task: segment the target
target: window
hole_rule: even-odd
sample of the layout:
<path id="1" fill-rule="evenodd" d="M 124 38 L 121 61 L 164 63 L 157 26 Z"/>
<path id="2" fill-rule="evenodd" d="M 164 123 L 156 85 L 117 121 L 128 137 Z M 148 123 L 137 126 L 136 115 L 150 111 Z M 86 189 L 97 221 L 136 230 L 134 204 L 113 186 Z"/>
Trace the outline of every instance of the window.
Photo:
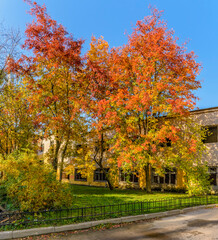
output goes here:
<path id="1" fill-rule="evenodd" d="M 210 127 L 206 127 L 207 131 L 208 130 L 206 134 L 206 138 L 202 141 L 205 143 L 210 143 L 217 142 L 217 126 L 212 126 Z"/>
<path id="2" fill-rule="evenodd" d="M 135 173 L 131 173 L 125 172 L 122 170 L 120 170 L 120 181 L 131 182 L 139 183 L 138 182 L 138 178 L 136 174 Z"/>
<path id="3" fill-rule="evenodd" d="M 176 183 L 176 170 L 175 168 L 171 170 L 167 169 L 165 169 L 165 174 L 164 176 L 160 176 L 157 174 L 156 174 L 154 169 L 152 169 L 152 183 L 159 184 L 170 184 L 175 185 Z"/>
<path id="4" fill-rule="evenodd" d="M 94 181 L 106 181 L 106 176 L 104 172 L 99 168 L 95 170 L 94 173 Z M 105 172 L 108 173 L 109 172 L 109 168 L 104 168 Z"/>
<path id="5" fill-rule="evenodd" d="M 87 178 L 82 176 L 82 175 L 79 171 L 79 169 L 75 169 L 75 179 L 74 177 L 75 181 L 87 181 Z"/>
<path id="6" fill-rule="evenodd" d="M 211 185 L 217 186 L 217 181 L 218 169 L 215 167 L 209 167 L 208 171 L 209 169 L 209 178 Z"/>

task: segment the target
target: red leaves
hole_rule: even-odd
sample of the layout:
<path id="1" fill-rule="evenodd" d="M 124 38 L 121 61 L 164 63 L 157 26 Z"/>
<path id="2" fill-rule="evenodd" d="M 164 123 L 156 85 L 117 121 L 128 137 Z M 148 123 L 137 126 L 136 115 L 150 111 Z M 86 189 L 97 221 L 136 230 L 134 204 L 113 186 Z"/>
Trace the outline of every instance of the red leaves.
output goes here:
<path id="1" fill-rule="evenodd" d="M 192 153 L 194 152 L 194 154 L 197 150 L 197 140 L 193 139 L 191 139 L 189 143 L 189 152 Z"/>
<path id="2" fill-rule="evenodd" d="M 80 55 L 83 42 L 82 40 L 74 40 L 72 36 L 68 34 L 64 27 L 60 24 L 59 24 L 49 16 L 46 12 L 46 6 L 40 6 L 36 3 L 29 2 L 32 7 L 30 14 L 36 17 L 36 22 L 35 20 L 30 24 L 27 27 L 25 32 L 27 37 L 23 46 L 25 49 L 32 50 L 35 56 L 34 61 L 41 59 L 39 58 L 44 58 L 48 60 L 55 60 L 54 65 L 55 67 L 60 66 L 63 62 L 70 66 L 73 64 L 74 67 L 78 67 L 78 65 L 81 65 L 81 60 Z"/>
<path id="3" fill-rule="evenodd" d="M 116 140 L 121 142 L 116 147 L 120 155 L 120 159 L 133 161 L 133 157 L 137 159 L 137 162 L 146 164 L 149 162 L 153 165 L 158 164 L 158 153 L 163 157 L 165 152 L 170 152 L 169 145 L 167 149 L 163 147 L 170 143 L 174 144 L 181 140 L 180 129 L 163 117 L 167 115 L 176 118 L 181 118 L 188 115 L 189 110 L 193 109 L 195 102 L 195 97 L 192 92 L 200 86 L 196 79 L 200 66 L 195 60 L 194 53 L 186 53 L 186 49 L 177 44 L 177 38 L 173 37 L 174 32 L 167 30 L 166 23 L 160 20 L 161 13 L 158 10 L 154 9 L 151 16 L 147 17 L 143 21 L 138 21 L 135 28 L 129 38 L 128 44 L 117 50 L 113 60 L 116 64 L 113 65 L 112 77 L 119 86 L 117 91 L 113 92 L 109 99 L 111 105 L 119 117 L 119 121 L 116 126 Z M 128 148 L 123 152 L 123 147 L 128 143 Z M 134 140 L 130 140 L 133 135 L 139 136 Z M 109 119 L 113 115 L 107 115 Z M 110 122 L 108 119 L 105 123 Z"/>
<path id="4" fill-rule="evenodd" d="M 26 33 L 27 38 L 24 45 L 24 49 L 32 51 L 32 57 L 23 56 L 16 62 L 10 59 L 8 66 L 10 70 L 15 72 L 23 79 L 30 93 L 28 99 L 31 103 L 29 107 L 30 111 L 38 113 L 34 125 L 47 127 L 46 132 L 51 132 L 57 130 L 62 133 L 73 126 L 77 126 L 78 121 L 84 121 L 94 136 L 99 136 L 108 131 L 114 133 L 114 144 L 111 150 L 115 151 L 118 157 L 118 164 L 126 163 L 135 165 L 139 164 L 144 165 L 148 163 L 160 165 L 159 152 L 164 155 L 167 150 L 162 146 L 167 144 L 167 140 L 177 144 L 179 140 L 180 129 L 169 123 L 168 117 L 184 118 L 194 106 L 196 99 L 192 92 L 200 87 L 200 82 L 195 79 L 201 69 L 193 52 L 187 53 L 183 46 L 179 46 L 173 32 L 168 30 L 165 22 L 160 19 L 162 13 L 153 8 L 151 15 L 138 22 L 128 40 L 127 44 L 122 47 L 110 49 L 108 44 L 102 37 L 98 39 L 93 37 L 90 45 L 90 49 L 83 58 L 81 54 L 82 40 L 75 40 L 62 25 L 58 23 L 47 14 L 46 7 L 28 1 L 32 7 L 31 14 L 36 19 L 27 26 Z M 190 152 L 195 150 L 195 142 L 190 144 Z M 82 111 L 85 116 L 81 117 Z"/>
<path id="5" fill-rule="evenodd" d="M 26 39 L 23 48 L 28 51 L 32 51 L 31 56 L 23 55 L 15 62 L 12 58 L 8 62 L 8 71 L 16 73 L 23 81 L 23 85 L 28 89 L 28 96 L 26 97 L 29 102 L 29 106 L 28 110 L 30 115 L 36 115 L 34 122 L 35 127 L 40 128 L 51 134 L 55 133 L 57 129 L 62 134 L 69 130 L 69 128 L 74 122 L 78 121 L 80 111 L 79 101 L 81 103 L 85 101 L 80 101 L 82 91 L 78 87 L 81 83 L 81 79 L 77 78 L 78 72 L 80 74 L 83 66 L 81 54 L 82 40 L 75 40 L 66 30 L 61 24 L 59 24 L 48 15 L 45 6 L 40 6 L 36 3 L 31 1 L 25 1 L 32 7 L 30 13 L 35 19 L 26 27 Z"/>

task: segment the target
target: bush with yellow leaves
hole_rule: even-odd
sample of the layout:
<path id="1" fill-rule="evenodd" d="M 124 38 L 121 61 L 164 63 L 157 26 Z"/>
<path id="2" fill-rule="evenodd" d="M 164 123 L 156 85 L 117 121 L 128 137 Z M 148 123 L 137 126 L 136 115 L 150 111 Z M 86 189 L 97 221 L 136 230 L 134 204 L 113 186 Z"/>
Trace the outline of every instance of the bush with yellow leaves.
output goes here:
<path id="1" fill-rule="evenodd" d="M 25 151 L 27 152 L 16 152 L 8 156 L 7 159 L 0 159 L 0 171 L 4 172 L 4 177 L 1 184 L 6 187 L 7 195 L 13 202 L 14 206 L 22 210 L 39 211 L 37 210 L 45 209 L 65 207 L 70 207 L 72 204 L 72 194 L 67 184 L 62 184 L 56 180 L 56 176 L 50 165 L 46 164 L 35 154 L 31 152 Z"/>

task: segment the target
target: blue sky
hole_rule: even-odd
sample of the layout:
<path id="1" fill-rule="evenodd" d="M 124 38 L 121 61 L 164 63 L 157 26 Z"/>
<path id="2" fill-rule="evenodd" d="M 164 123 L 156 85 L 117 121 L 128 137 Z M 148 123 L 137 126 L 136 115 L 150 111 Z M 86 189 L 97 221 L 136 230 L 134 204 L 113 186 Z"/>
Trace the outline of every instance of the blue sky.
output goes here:
<path id="1" fill-rule="evenodd" d="M 218 0 L 124 0 L 36 0 L 40 4 L 45 3 L 48 12 L 51 17 L 66 27 L 67 30 L 77 38 L 81 38 L 85 40 L 83 53 L 89 48 L 90 39 L 92 35 L 98 37 L 103 36 L 109 42 L 110 47 L 124 45 L 127 41 L 127 33 L 131 33 L 133 27 L 138 19 L 140 20 L 150 13 L 148 6 L 151 5 L 156 7 L 160 10 L 164 10 L 163 18 L 168 24 L 168 28 L 174 30 L 176 35 L 179 39 L 180 44 L 189 40 L 188 51 L 193 50 L 198 57 L 198 62 L 202 63 L 203 69 L 198 78 L 202 83 L 202 88 L 195 92 L 200 99 L 197 103 L 197 107 L 202 108 L 213 107 L 218 106 L 218 78 L 217 74 L 218 66 L 218 16 L 217 12 L 218 6 Z M 8 27 L 19 28 L 22 33 L 24 33 L 26 24 L 33 20 L 27 13 L 29 6 L 21 0 L 0 0 L 0 22 L 2 22 Z"/>

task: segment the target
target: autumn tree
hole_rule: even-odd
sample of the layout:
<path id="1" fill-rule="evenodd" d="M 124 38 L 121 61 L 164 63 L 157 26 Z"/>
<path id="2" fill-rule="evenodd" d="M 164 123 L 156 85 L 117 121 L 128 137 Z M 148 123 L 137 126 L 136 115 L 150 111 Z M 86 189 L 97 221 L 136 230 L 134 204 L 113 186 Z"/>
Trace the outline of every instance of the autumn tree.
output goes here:
<path id="1" fill-rule="evenodd" d="M 160 173 L 163 167 L 178 167 L 186 172 L 197 164 L 201 162 L 201 154 L 203 150 L 200 134 L 200 128 L 194 124 L 189 117 L 189 111 L 194 109 L 196 98 L 192 92 L 200 87 L 200 83 L 196 78 L 200 70 L 200 64 L 195 61 L 196 55 L 192 52 L 187 52 L 185 46 L 179 46 L 172 30 L 168 30 L 165 22 L 161 20 L 161 14 L 158 10 L 154 9 L 151 16 L 145 17 L 142 21 L 138 21 L 132 33 L 129 37 L 128 43 L 121 48 L 117 49 L 113 57 L 113 64 L 110 70 L 112 74 L 113 81 L 118 84 L 117 91 L 112 93 L 102 109 L 102 112 L 106 113 L 104 119 L 102 119 L 101 124 L 107 126 L 114 124 L 116 132 L 114 136 L 115 143 L 113 149 L 117 156 L 118 166 L 134 170 L 136 169 L 145 171 L 146 181 L 146 191 L 151 192 L 151 167 Z M 184 128 L 184 127 L 188 121 L 190 127 Z M 189 156 L 188 161 L 184 156 Z"/>
<path id="2" fill-rule="evenodd" d="M 36 2 L 26 1 L 32 6 L 30 14 L 35 18 L 32 23 L 28 24 L 25 32 L 26 39 L 22 48 L 32 53 L 28 55 L 23 55 L 18 61 L 10 60 L 10 69 L 23 80 L 23 83 L 29 91 L 28 101 L 30 110 L 35 117 L 34 122 L 36 127 L 41 130 L 42 139 L 49 139 L 54 142 L 52 151 L 50 155 L 53 167 L 57 172 L 58 166 L 58 161 L 60 161 L 60 178 L 61 180 L 63 159 L 71 141 L 78 137 L 77 134 L 82 126 L 82 120 L 78 103 L 80 99 L 80 94 L 79 83 L 76 75 L 81 71 L 82 64 L 81 49 L 83 42 L 82 40 L 75 40 L 72 35 L 67 32 L 65 28 L 54 20 L 47 14 L 45 6 L 39 6 Z"/>
<path id="3" fill-rule="evenodd" d="M 86 117 L 86 124 L 88 127 L 84 140 L 82 141 L 79 149 L 80 153 L 74 160 L 82 166 L 86 166 L 88 162 L 89 165 L 96 166 L 105 174 L 108 185 L 111 190 L 113 189 L 113 181 L 111 165 L 107 161 L 111 154 L 109 150 L 113 132 L 113 126 L 102 124 L 102 120 L 105 119 L 106 114 L 105 109 L 105 104 L 108 100 L 111 94 L 115 89 L 117 85 L 113 81 L 110 70 L 113 63 L 111 60 L 113 53 L 109 48 L 109 44 L 102 38 L 97 39 L 93 36 L 90 44 L 90 48 L 86 55 L 86 64 L 83 72 L 81 76 L 83 80 L 83 91 L 85 94 L 83 97 L 83 110 Z M 108 174 L 105 169 L 110 167 L 110 171 Z M 90 170 L 94 169 L 90 166 Z"/>
<path id="4" fill-rule="evenodd" d="M 25 88 L 20 84 L 19 80 L 10 77 L 10 80 L 3 84 L 1 89 L 0 96 L 0 153 L 3 158 L 6 158 L 6 156 L 16 150 L 20 150 L 26 148 L 33 149 L 37 150 L 37 132 L 34 127 L 33 122 L 33 115 L 30 114 L 27 99 L 27 93 Z"/>
<path id="5" fill-rule="evenodd" d="M 28 105 L 26 99 L 26 90 L 22 85 L 19 79 L 16 79 L 7 68 L 10 57 L 15 59 L 19 57 L 21 51 L 19 47 L 20 45 L 21 37 L 19 31 L 11 29 L 6 29 L 2 23 L 0 26 L 0 91 L 0 153 L 3 158 L 6 158 L 6 156 L 15 150 L 18 150 L 25 147 L 33 147 L 34 135 L 35 135 L 32 123 L 31 118 L 28 111 Z"/>

